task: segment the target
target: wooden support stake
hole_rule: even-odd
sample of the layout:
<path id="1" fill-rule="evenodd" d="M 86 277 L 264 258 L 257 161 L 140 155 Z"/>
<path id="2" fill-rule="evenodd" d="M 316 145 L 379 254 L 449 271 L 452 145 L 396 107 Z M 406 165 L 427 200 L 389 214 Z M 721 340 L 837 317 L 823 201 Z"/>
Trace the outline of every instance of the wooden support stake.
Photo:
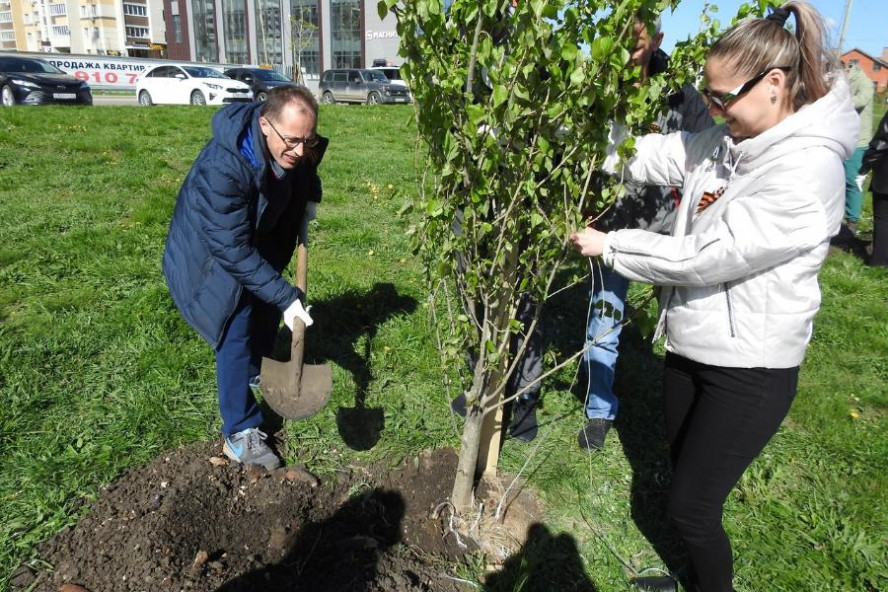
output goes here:
<path id="1" fill-rule="evenodd" d="M 502 394 L 495 400 L 490 403 L 489 408 L 499 405 L 495 410 L 488 413 L 483 420 L 480 442 L 477 472 L 486 478 L 495 477 L 497 473 L 498 461 L 502 438 L 503 406 L 499 404 L 502 399 Z"/>

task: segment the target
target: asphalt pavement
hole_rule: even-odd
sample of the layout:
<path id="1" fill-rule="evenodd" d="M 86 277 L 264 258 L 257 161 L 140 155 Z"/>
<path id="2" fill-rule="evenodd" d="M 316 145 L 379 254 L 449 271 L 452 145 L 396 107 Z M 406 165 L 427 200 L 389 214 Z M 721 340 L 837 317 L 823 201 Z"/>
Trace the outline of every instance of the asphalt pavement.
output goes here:
<path id="1" fill-rule="evenodd" d="M 130 94 L 97 94 L 93 95 L 93 102 L 94 106 L 137 106 L 138 102 L 134 91 Z"/>

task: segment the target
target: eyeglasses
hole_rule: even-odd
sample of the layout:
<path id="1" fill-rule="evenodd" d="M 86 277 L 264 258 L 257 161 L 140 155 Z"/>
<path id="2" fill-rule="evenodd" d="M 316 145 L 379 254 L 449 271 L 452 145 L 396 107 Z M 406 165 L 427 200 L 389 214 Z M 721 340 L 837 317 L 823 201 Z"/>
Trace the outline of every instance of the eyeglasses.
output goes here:
<path id="1" fill-rule="evenodd" d="M 286 146 L 288 151 L 297 148 L 300 144 L 309 149 L 314 149 L 319 143 L 320 139 L 316 136 L 304 138 L 298 137 L 289 138 L 285 137 L 276 129 L 271 120 L 266 118 L 266 120 L 281 140 Z"/>
<path id="2" fill-rule="evenodd" d="M 776 66 L 766 68 L 757 75 L 736 88 L 730 91 L 716 95 L 708 89 L 703 88 L 702 93 L 710 106 L 714 105 L 722 111 L 726 110 L 728 103 L 738 98 L 749 91 L 764 78 L 767 74 L 776 69 L 786 72 L 790 71 L 793 67 L 785 66 L 783 67 Z"/>

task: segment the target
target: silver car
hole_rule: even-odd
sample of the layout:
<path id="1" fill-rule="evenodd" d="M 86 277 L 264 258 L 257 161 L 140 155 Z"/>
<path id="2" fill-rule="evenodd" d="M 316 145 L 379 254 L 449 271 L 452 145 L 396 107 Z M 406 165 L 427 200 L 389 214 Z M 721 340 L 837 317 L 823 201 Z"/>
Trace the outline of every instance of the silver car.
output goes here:
<path id="1" fill-rule="evenodd" d="M 370 69 L 331 69 L 324 72 L 319 87 L 322 102 L 329 104 L 340 102 L 352 102 L 372 104 L 387 103 L 411 103 L 411 98 L 408 89 L 404 86 L 392 84 L 381 71 Z"/>

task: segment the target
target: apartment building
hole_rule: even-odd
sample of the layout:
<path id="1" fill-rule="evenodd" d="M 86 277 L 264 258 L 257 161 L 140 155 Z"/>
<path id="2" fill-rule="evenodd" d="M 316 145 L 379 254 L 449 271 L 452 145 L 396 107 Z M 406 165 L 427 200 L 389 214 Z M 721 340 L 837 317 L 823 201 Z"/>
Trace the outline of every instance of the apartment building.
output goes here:
<path id="1" fill-rule="evenodd" d="M 16 28 L 14 25 L 14 14 L 12 8 L 12 0 L 0 0 L 0 50 L 16 49 Z"/>
<path id="2" fill-rule="evenodd" d="M 4 41 L 1 49 L 16 49 L 20 51 L 147 57 L 166 57 L 166 35 L 162 0 L 0 0 L 0 41 Z M 11 22 L 12 44 L 6 45 L 6 17 Z M 8 5 L 9 17 L 3 10 Z"/>
<path id="3" fill-rule="evenodd" d="M 24 51 L 158 58 L 222 64 L 258 64 L 272 67 L 296 78 L 299 62 L 305 83 L 316 82 L 324 70 L 333 67 L 367 67 L 377 63 L 400 65 L 397 55 L 399 43 L 394 15 L 379 20 L 376 0 L 0 0 L 0 49 Z"/>

